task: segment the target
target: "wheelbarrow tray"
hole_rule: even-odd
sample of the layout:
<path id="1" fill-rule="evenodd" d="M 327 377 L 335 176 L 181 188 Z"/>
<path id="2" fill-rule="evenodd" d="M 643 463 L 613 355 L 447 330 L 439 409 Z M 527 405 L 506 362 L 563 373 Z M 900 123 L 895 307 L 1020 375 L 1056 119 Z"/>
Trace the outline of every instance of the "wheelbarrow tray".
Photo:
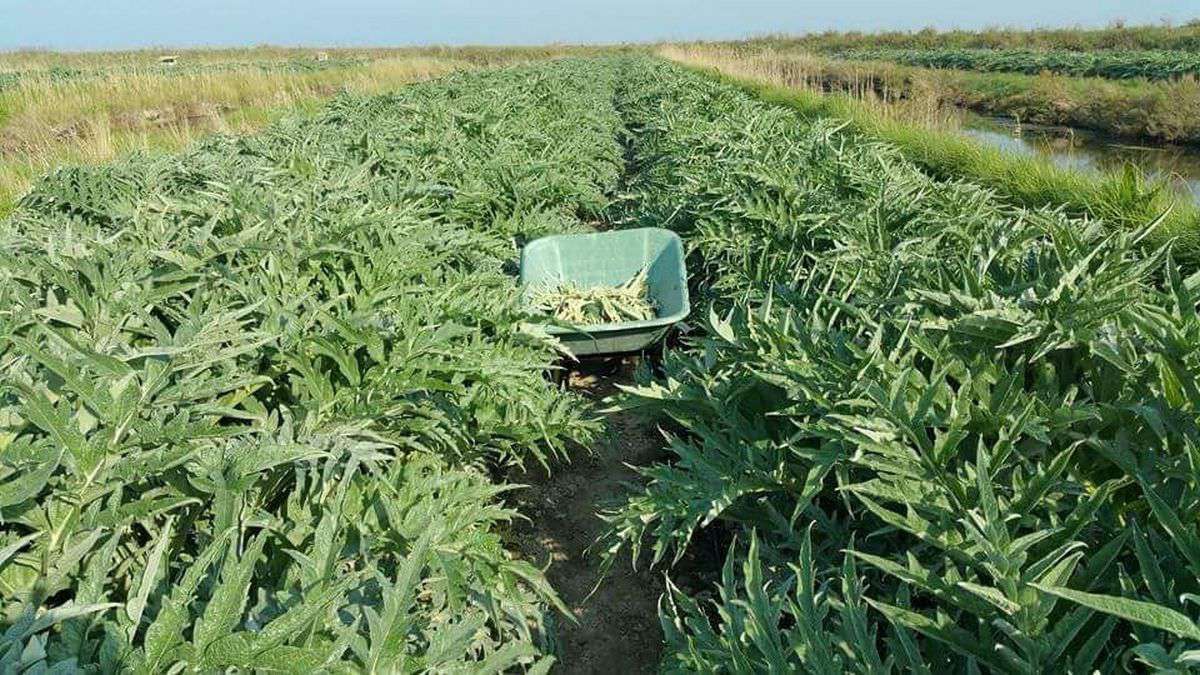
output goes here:
<path id="1" fill-rule="evenodd" d="M 531 242 L 522 249 L 520 268 L 523 301 L 528 303 L 532 289 L 572 282 L 580 287 L 619 286 L 646 269 L 649 296 L 656 304 L 658 316 L 652 319 L 570 327 L 547 325 L 546 330 L 557 338 L 575 357 L 639 351 L 662 339 L 671 326 L 686 317 L 690 310 L 684 252 L 681 240 L 673 231 L 659 228 L 640 228 L 592 233 L 549 236 Z"/>

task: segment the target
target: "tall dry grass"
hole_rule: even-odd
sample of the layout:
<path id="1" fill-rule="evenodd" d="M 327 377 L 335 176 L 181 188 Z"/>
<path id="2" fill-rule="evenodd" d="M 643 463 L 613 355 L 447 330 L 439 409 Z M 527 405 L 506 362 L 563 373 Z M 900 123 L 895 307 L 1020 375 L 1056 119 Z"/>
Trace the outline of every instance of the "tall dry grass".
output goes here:
<path id="1" fill-rule="evenodd" d="M 254 68 L 190 72 L 122 71 L 64 80 L 33 76 L 0 93 L 0 216 L 7 212 L 32 181 L 49 170 L 65 164 L 101 163 L 136 150 L 173 150 L 186 145 L 202 134 L 218 131 L 242 132 L 261 126 L 284 111 L 312 106 L 340 91 L 375 93 L 470 66 L 464 61 L 426 57 L 396 57 L 307 72 L 265 72 Z"/>
<path id="2" fill-rule="evenodd" d="M 717 69 L 730 75 L 766 81 L 816 94 L 838 94 L 854 99 L 874 114 L 883 118 L 939 128 L 960 128 L 963 117 L 961 110 L 951 102 L 936 80 L 915 78 L 904 69 L 881 64 L 841 61 L 803 52 L 781 52 L 767 49 L 750 51 L 729 46 L 665 45 L 658 49 L 659 56 L 692 65 Z"/>

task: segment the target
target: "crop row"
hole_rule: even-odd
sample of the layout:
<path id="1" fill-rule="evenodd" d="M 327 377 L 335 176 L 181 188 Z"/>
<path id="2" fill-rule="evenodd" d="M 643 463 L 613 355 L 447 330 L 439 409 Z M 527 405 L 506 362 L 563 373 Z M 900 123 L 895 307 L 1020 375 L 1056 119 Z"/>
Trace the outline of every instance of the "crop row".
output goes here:
<path id="1" fill-rule="evenodd" d="M 488 478 L 496 466 L 543 460 L 596 431 L 577 399 L 543 377 L 557 354 L 549 338 L 525 327 L 509 269 L 517 239 L 573 228 L 602 209 L 620 174 L 619 119 L 612 108 L 613 68 L 601 63 L 573 62 L 455 76 L 379 98 L 340 98 L 315 119 L 283 122 L 257 137 L 213 139 L 179 157 L 139 158 L 100 168 L 62 169 L 35 186 L 0 232 L 0 671 L 96 667 L 105 672 L 200 670 L 499 672 L 520 665 L 546 667 L 543 614 L 558 601 L 538 569 L 505 553 L 496 527 L 515 515 L 498 500 L 507 487 Z"/>
<path id="2" fill-rule="evenodd" d="M 1200 53 L 1180 51 L 1125 51 L 1121 50 L 1086 52 L 1065 50 L 999 49 L 874 49 L 866 48 L 839 52 L 834 55 L 838 58 L 849 60 L 887 61 L 911 66 L 991 72 L 1009 72 L 1027 74 L 1047 72 L 1070 76 L 1118 79 L 1142 78 L 1154 80 L 1172 79 L 1200 75 Z"/>
<path id="3" fill-rule="evenodd" d="M 1181 672 L 1196 664 L 1200 634 L 1195 600 L 1200 589 L 1200 388 L 1200 276 L 1181 278 L 1167 249 L 1143 253 L 1138 232 L 1116 232 L 1054 212 L 1012 210 L 971 184 L 931 180 L 891 149 L 827 120 L 811 123 L 698 74 L 646 63 L 623 74 L 617 101 L 631 133 L 627 219 L 673 227 L 687 237 L 706 330 L 687 349 L 667 357 L 665 378 L 643 380 L 623 406 L 657 416 L 671 433 L 671 461 L 642 470 L 648 484 L 607 516 L 613 529 L 602 547 L 610 561 L 629 552 L 669 567 L 701 536 L 708 545 L 732 540 L 715 589 L 699 597 L 675 589 L 662 603 L 669 669 L 698 672 L 1110 672 L 1141 664 Z"/>

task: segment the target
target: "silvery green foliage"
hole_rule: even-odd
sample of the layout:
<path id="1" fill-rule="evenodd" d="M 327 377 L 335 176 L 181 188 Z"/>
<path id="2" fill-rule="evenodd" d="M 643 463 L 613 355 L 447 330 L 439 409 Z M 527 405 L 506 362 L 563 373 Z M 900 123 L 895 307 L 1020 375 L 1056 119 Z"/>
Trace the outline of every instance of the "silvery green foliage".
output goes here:
<path id="1" fill-rule="evenodd" d="M 1200 402 L 1200 275 L 1185 276 L 1164 250 L 1146 250 L 1143 231 L 1114 231 L 1052 212 L 1015 210 L 974 185 L 931 180 L 886 146 L 849 133 L 830 120 L 810 123 L 702 76 L 662 64 L 625 73 L 617 100 L 628 125 L 634 167 L 623 212 L 631 222 L 666 223 L 687 235 L 698 296 L 708 301 L 703 336 L 668 359 L 663 377 L 643 381 L 622 404 L 666 420 L 673 461 L 644 469 L 647 485 L 608 517 L 613 529 L 602 547 L 610 561 L 625 549 L 669 568 L 703 527 L 736 533 L 716 596 L 705 600 L 673 591 L 663 604 L 668 669 L 751 672 L 1089 672 L 1141 667 L 1180 672 L 1200 663 L 1200 581 L 1200 458 L 1197 413 Z"/>
<path id="2" fill-rule="evenodd" d="M 0 668 L 5 672 L 241 670 L 498 672 L 517 667 L 546 668 L 544 614 L 559 602 L 539 570 L 505 552 L 497 528 L 514 516 L 488 471 L 563 453 L 566 439 L 587 440 L 596 429 L 576 397 L 556 389 L 543 374 L 558 354 L 552 341 L 524 328 L 510 269 L 519 239 L 571 228 L 605 208 L 622 160 L 612 99 L 615 64 L 558 62 L 539 66 L 458 75 L 377 98 L 341 97 L 315 118 L 284 121 L 256 137 L 212 139 L 180 156 L 135 159 L 104 167 L 62 169 L 37 185 L 0 229 Z"/>

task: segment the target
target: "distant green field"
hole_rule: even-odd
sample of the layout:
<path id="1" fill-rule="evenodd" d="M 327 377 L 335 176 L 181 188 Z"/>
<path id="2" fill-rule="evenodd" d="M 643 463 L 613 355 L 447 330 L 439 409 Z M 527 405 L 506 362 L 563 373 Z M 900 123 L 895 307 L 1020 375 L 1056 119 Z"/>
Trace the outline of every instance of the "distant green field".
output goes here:
<path id="1" fill-rule="evenodd" d="M 930 29 L 916 31 L 846 32 L 831 31 L 793 36 L 783 35 L 745 40 L 739 43 L 785 48 L 799 47 L 826 52 L 865 48 L 914 49 L 1057 49 L 1086 52 L 1101 50 L 1176 50 L 1194 52 L 1200 51 L 1200 19 L 1179 26 L 1155 25 L 1114 26 L 1094 29 L 1068 28 L 1050 28 L 1030 30 L 1003 28 L 941 31 Z"/>
<path id="2" fill-rule="evenodd" d="M 946 68 L 990 72 L 1005 72 L 1035 74 L 1046 72 L 1079 77 L 1099 77 L 1113 79 L 1143 78 L 1153 80 L 1172 79 L 1187 76 L 1200 76 L 1200 52 L 1156 50 L 1152 51 L 1113 50 L 1085 52 L 1058 49 L 1052 50 L 1006 49 L 895 49 L 878 48 L 841 51 L 831 55 L 841 59 L 890 61 L 907 65 L 935 68 Z"/>

